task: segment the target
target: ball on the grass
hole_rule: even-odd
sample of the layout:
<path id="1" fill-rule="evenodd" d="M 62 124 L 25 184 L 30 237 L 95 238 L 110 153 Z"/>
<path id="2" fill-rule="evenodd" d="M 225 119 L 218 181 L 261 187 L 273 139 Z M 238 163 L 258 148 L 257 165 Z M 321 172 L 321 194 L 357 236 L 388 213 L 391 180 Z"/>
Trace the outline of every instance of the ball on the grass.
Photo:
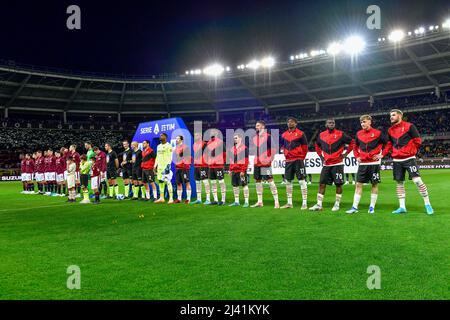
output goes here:
<path id="1" fill-rule="evenodd" d="M 123 200 L 124 199 L 124 195 L 122 194 L 118 194 L 116 197 L 117 200 Z"/>

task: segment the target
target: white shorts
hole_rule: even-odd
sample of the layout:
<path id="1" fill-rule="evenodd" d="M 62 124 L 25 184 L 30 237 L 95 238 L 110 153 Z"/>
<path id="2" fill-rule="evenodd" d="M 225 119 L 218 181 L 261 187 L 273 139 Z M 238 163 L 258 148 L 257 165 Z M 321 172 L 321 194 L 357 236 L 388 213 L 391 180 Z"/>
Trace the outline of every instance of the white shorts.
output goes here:
<path id="1" fill-rule="evenodd" d="M 100 180 L 100 176 L 95 176 L 97 177 L 91 177 L 91 189 L 93 190 L 98 189 L 100 182 L 99 184 Z"/>
<path id="2" fill-rule="evenodd" d="M 57 183 L 61 183 L 65 181 L 64 176 L 64 174 L 57 174 L 56 177 L 56 181 Z"/>
<path id="3" fill-rule="evenodd" d="M 67 180 L 67 170 L 65 170 L 63 176 L 64 174 L 64 180 Z"/>
<path id="4" fill-rule="evenodd" d="M 75 172 L 75 177 L 77 182 L 79 183 L 80 181 L 80 172 L 78 171 L 79 172 Z"/>
<path id="5" fill-rule="evenodd" d="M 32 181 L 33 177 L 31 176 L 34 176 L 30 173 L 23 173 L 25 174 L 21 174 L 23 175 L 23 179 L 26 179 L 21 181 Z"/>
<path id="6" fill-rule="evenodd" d="M 24 182 L 28 181 L 26 178 L 27 173 L 26 175 L 26 173 L 22 173 L 21 176 L 21 181 Z"/>
<path id="7" fill-rule="evenodd" d="M 36 173 L 35 176 L 35 180 L 38 182 L 43 182 L 44 180 L 44 174 L 42 173 Z"/>
<path id="8" fill-rule="evenodd" d="M 68 189 L 75 188 L 76 184 L 75 176 L 68 176 L 67 179 L 67 187 Z"/>
<path id="9" fill-rule="evenodd" d="M 56 173 L 54 172 L 46 172 L 45 175 L 45 180 L 48 181 L 55 181 L 56 179 Z"/>
<path id="10" fill-rule="evenodd" d="M 100 181 L 103 182 L 106 180 L 106 172 L 101 172 L 100 175 Z"/>

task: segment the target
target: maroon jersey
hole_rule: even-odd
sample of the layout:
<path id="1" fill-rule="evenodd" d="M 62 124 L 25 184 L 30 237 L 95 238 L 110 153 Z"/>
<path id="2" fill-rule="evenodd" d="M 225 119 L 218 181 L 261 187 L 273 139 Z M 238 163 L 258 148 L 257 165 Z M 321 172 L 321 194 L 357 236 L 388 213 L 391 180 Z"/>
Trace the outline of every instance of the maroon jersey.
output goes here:
<path id="1" fill-rule="evenodd" d="M 290 162 L 298 160 L 303 160 L 306 158 L 308 150 L 308 145 L 306 137 L 303 131 L 299 130 L 300 129 L 296 129 L 292 132 L 288 130 L 282 134 L 283 143 L 282 147 L 286 162 Z"/>
<path id="2" fill-rule="evenodd" d="M 383 152 L 383 156 L 385 156 L 392 151 L 392 158 L 395 160 L 401 160 L 415 157 L 419 148 L 420 148 L 422 142 L 417 129 L 414 125 L 408 122 L 402 121 L 399 123 L 394 125 L 388 129 L 388 142 Z"/>
<path id="3" fill-rule="evenodd" d="M 342 155 L 344 151 L 346 143 L 348 146 L 347 152 L 352 152 L 354 144 L 354 140 L 343 132 L 334 128 L 332 131 L 328 130 L 321 132 L 316 142 L 315 147 L 316 151 L 318 155 L 324 157 L 324 166 L 335 165 L 343 163 Z"/>
<path id="4" fill-rule="evenodd" d="M 66 160 L 62 157 L 58 157 L 60 158 L 55 158 L 55 170 L 56 174 L 64 174 L 64 172 L 66 169 Z"/>
<path id="5" fill-rule="evenodd" d="M 207 167 L 207 165 L 204 156 L 204 150 L 206 147 L 207 143 L 205 141 L 199 140 L 201 141 L 196 142 L 193 144 L 194 158 L 194 167 L 199 168 Z"/>
<path id="6" fill-rule="evenodd" d="M 100 151 L 95 157 L 95 163 L 101 172 L 106 172 L 106 165 L 107 167 L 106 160 L 106 154 L 102 151 Z"/>
<path id="7" fill-rule="evenodd" d="M 358 131 L 355 141 L 355 146 L 353 150 L 355 157 L 360 159 L 361 163 L 369 163 L 378 162 L 378 160 L 374 159 L 375 155 L 379 155 L 383 147 L 387 142 L 381 131 L 373 128 L 368 129 L 370 130 L 362 130 Z"/>
<path id="8" fill-rule="evenodd" d="M 36 157 L 35 164 L 35 172 L 38 173 L 44 173 L 45 168 L 44 159 L 42 156 L 37 158 Z"/>
<path id="9" fill-rule="evenodd" d="M 92 177 L 96 177 L 100 175 L 101 171 L 99 167 L 99 165 L 96 160 L 91 167 L 92 175 Z"/>
<path id="10" fill-rule="evenodd" d="M 266 131 L 260 134 L 258 134 L 252 139 L 253 143 L 256 148 L 256 153 L 254 161 L 254 166 L 259 167 L 271 167 L 273 159 L 277 151 L 271 148 L 271 139 L 270 134 Z"/>
<path id="11" fill-rule="evenodd" d="M 25 164 L 25 173 L 29 173 L 30 174 L 34 173 L 35 165 L 35 163 L 33 159 L 26 159 Z"/>
<path id="12" fill-rule="evenodd" d="M 76 165 L 76 170 L 78 173 L 79 169 L 81 160 L 80 157 L 79 153 L 75 151 L 74 152 L 70 152 L 69 150 L 68 156 L 74 157 L 73 158 Z"/>
<path id="13" fill-rule="evenodd" d="M 48 156 L 44 158 L 45 172 L 55 172 L 56 170 L 55 161 L 55 157 L 53 156 Z"/>
<path id="14" fill-rule="evenodd" d="M 243 144 L 242 144 L 238 147 L 234 146 L 230 151 L 229 149 L 228 157 L 228 161 L 230 164 L 229 168 L 231 172 L 241 172 L 246 173 L 248 168 L 249 162 L 249 151 L 247 147 Z"/>
<path id="15" fill-rule="evenodd" d="M 26 173 L 26 159 L 22 159 L 21 162 L 21 173 Z"/>
<path id="16" fill-rule="evenodd" d="M 183 144 L 181 145 L 177 145 L 175 149 L 176 163 L 176 169 L 182 169 L 186 170 L 190 169 L 192 157 L 190 155 L 190 151 L 187 145 Z"/>

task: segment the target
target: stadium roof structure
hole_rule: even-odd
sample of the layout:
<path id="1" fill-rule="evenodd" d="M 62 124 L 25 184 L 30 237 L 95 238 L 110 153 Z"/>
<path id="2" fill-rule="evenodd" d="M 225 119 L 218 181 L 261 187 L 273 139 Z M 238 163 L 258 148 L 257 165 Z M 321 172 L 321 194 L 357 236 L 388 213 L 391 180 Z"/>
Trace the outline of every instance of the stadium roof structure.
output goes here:
<path id="1" fill-rule="evenodd" d="M 0 63 L 0 109 L 60 113 L 118 114 L 136 114 L 177 116 L 223 112 L 237 112 L 260 109 L 272 113 L 282 110 L 356 102 L 367 102 L 370 98 L 377 99 L 428 93 L 437 90 L 444 91 L 450 89 L 450 36 L 448 32 L 438 32 L 421 37 L 406 39 L 400 43 L 379 43 L 368 46 L 363 53 L 353 58 L 344 55 L 335 57 L 326 55 L 303 60 L 279 63 L 269 71 L 259 71 L 239 70 L 224 74 L 216 79 L 183 75 L 152 77 L 131 77 L 111 75 L 98 75 L 20 66 L 6 62 Z"/>

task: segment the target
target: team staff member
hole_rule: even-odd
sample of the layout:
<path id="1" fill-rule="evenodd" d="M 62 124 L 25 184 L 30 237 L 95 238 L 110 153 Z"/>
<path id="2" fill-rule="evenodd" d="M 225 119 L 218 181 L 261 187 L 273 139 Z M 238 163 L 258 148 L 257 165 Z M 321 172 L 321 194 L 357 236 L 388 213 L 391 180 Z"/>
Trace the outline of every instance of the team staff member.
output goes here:
<path id="1" fill-rule="evenodd" d="M 317 195 L 317 204 L 310 208 L 310 210 L 315 211 L 322 210 L 322 204 L 327 184 L 328 185 L 335 184 L 336 188 L 336 201 L 331 211 L 338 211 L 340 208 L 340 203 L 342 196 L 342 190 L 344 170 L 344 164 L 343 159 L 352 151 L 354 143 L 353 139 L 342 131 L 335 128 L 335 120 L 332 118 L 326 120 L 326 130 L 320 133 L 315 145 L 316 152 L 322 160 L 324 164 L 321 173 L 319 191 Z"/>
<path id="2" fill-rule="evenodd" d="M 125 198 L 128 198 L 130 193 L 130 187 L 132 175 L 132 150 L 130 149 L 129 142 L 128 140 L 124 140 L 122 143 L 124 150 L 121 155 L 121 159 L 122 175 L 124 186 L 124 194 Z"/>
<path id="3" fill-rule="evenodd" d="M 107 169 L 106 172 L 108 182 L 109 190 L 109 198 L 114 198 L 114 195 L 118 195 L 119 194 L 119 190 L 116 179 L 117 177 L 117 171 L 119 167 L 119 161 L 116 152 L 114 151 L 109 143 L 105 143 L 105 150 L 107 151 L 106 158 Z"/>
<path id="4" fill-rule="evenodd" d="M 142 195 L 142 171 L 141 167 L 142 159 L 142 152 L 139 148 L 139 146 L 138 142 L 134 141 L 131 143 L 132 153 L 132 161 L 131 159 L 132 167 L 132 174 L 133 192 L 133 196 L 132 200 L 138 200 L 140 192 Z"/>
<path id="5" fill-rule="evenodd" d="M 380 173 L 381 161 L 377 156 L 381 154 L 382 150 L 387 142 L 386 137 L 378 130 L 372 127 L 372 117 L 369 115 L 364 115 L 360 117 L 360 122 L 362 130 L 358 131 L 356 136 L 354 150 L 353 148 L 354 156 L 359 164 L 357 174 L 357 178 L 352 208 L 346 212 L 349 214 L 358 213 L 358 207 L 363 191 L 363 184 L 368 183 L 372 183 L 371 198 L 368 214 L 374 214 L 378 193 L 378 185 L 381 181 Z"/>
<path id="6" fill-rule="evenodd" d="M 142 160 L 141 164 L 142 174 L 142 181 L 144 185 L 146 194 L 145 198 L 147 201 L 151 199 L 157 199 L 157 193 L 155 181 L 155 174 L 154 170 L 156 155 L 155 151 L 150 147 L 150 143 L 148 140 L 144 140 L 143 143 Z M 164 194 L 164 190 L 160 190 L 160 194 Z M 151 185 L 151 190 L 149 185 L 149 184 Z"/>

